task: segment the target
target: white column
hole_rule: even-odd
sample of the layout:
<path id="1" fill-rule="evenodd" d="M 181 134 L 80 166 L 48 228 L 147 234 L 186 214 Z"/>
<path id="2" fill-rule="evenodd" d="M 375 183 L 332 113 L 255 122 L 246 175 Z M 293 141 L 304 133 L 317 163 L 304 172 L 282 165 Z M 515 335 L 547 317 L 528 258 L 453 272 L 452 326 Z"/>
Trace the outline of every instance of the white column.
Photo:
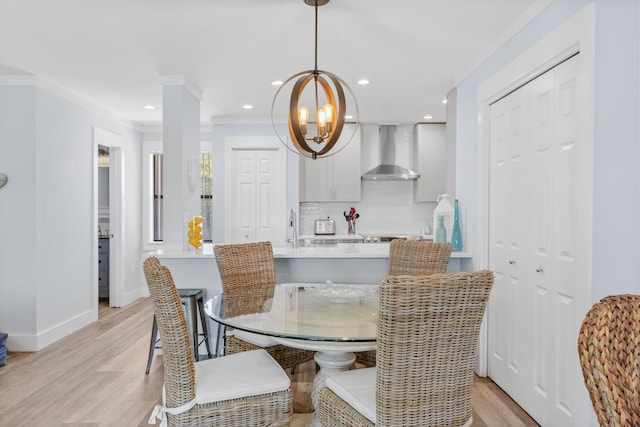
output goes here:
<path id="1" fill-rule="evenodd" d="M 200 92 L 182 76 L 164 76 L 163 81 L 163 151 L 164 155 L 163 198 L 163 236 L 165 249 L 182 249 L 185 231 L 184 217 L 185 213 L 200 213 L 199 165 L 200 143 Z"/>

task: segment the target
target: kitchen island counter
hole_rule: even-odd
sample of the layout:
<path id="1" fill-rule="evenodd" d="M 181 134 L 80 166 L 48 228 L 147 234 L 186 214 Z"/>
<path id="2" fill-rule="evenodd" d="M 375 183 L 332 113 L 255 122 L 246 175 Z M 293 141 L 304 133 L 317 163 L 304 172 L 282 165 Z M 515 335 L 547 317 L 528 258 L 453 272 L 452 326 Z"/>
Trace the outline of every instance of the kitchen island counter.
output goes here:
<path id="1" fill-rule="evenodd" d="M 302 246 L 295 248 L 288 246 L 273 246 L 274 258 L 278 259 L 297 258 L 337 258 L 341 259 L 356 258 L 388 259 L 389 253 L 389 243 L 340 243 L 333 245 Z M 214 244 L 204 244 L 201 253 L 194 253 L 193 251 L 171 250 L 159 250 L 148 253 L 149 256 L 155 256 L 160 259 L 203 258 L 215 258 L 213 251 Z M 450 255 L 452 259 L 463 259 L 470 258 L 471 254 L 467 252 L 454 252 Z"/>
<path id="2" fill-rule="evenodd" d="M 273 247 L 276 270 L 276 279 L 278 283 L 308 282 L 322 283 L 328 280 L 338 283 L 379 283 L 388 271 L 389 243 L 342 243 L 335 245 L 325 245 L 293 248 L 284 246 Z M 178 288 L 204 288 L 209 297 L 222 292 L 221 280 L 213 251 L 213 244 L 204 244 L 202 253 L 178 250 L 158 250 L 144 253 L 142 257 L 155 256 L 170 269 Z M 460 252 L 451 254 L 447 272 L 464 271 L 471 258 L 471 253 Z"/>

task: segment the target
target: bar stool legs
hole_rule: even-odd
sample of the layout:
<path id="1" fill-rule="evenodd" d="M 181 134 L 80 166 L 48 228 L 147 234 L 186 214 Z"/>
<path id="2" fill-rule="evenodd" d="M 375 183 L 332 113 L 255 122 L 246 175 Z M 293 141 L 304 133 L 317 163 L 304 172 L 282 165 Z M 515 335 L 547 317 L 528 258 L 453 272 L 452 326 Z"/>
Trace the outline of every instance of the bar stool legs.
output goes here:
<path id="1" fill-rule="evenodd" d="M 187 307 L 189 311 L 190 325 L 193 342 L 194 360 L 199 361 L 199 339 L 197 317 L 197 311 L 199 311 L 203 334 L 203 340 L 205 344 L 208 358 L 212 357 L 211 349 L 209 339 L 208 322 L 204 309 L 204 289 L 177 289 L 183 304 L 188 303 Z M 148 374 L 152 363 L 154 352 L 157 347 L 157 334 L 158 330 L 156 318 L 154 314 L 151 336 L 147 366 L 145 373 Z"/>
<path id="2" fill-rule="evenodd" d="M 209 340 L 208 321 L 204 308 L 204 294 L 203 292 L 197 300 L 198 310 L 200 314 L 200 318 L 203 331 L 203 338 L 207 351 L 207 358 L 211 358 L 212 354 Z M 197 337 L 198 337 L 197 330 L 197 323 L 193 323 L 196 325 L 194 337 L 196 338 L 196 344 L 198 344 Z"/>
<path id="3" fill-rule="evenodd" d="M 157 335 L 158 331 L 157 322 L 154 314 L 153 319 L 152 330 L 149 351 L 148 360 L 145 373 L 148 374 L 150 370 L 153 358 L 154 353 L 157 343 Z"/>

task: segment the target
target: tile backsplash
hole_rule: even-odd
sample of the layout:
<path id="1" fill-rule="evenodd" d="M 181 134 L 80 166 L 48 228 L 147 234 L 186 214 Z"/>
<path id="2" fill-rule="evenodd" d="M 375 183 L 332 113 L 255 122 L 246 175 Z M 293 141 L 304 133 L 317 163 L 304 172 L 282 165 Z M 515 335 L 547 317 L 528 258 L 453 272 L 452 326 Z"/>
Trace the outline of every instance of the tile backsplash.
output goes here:
<path id="1" fill-rule="evenodd" d="M 413 181 L 363 181 L 361 201 L 352 203 L 346 202 L 333 202 L 319 203 L 305 202 L 300 204 L 299 215 L 299 235 L 306 235 L 313 234 L 314 223 L 315 219 L 324 219 L 328 217 L 336 221 L 336 234 L 347 234 L 348 228 L 346 220 L 343 213 L 349 211 L 350 207 L 354 207 L 360 216 L 356 222 L 356 233 L 376 234 L 378 233 L 425 234 L 425 226 L 433 224 L 433 211 L 436 205 L 435 203 L 413 203 Z"/>

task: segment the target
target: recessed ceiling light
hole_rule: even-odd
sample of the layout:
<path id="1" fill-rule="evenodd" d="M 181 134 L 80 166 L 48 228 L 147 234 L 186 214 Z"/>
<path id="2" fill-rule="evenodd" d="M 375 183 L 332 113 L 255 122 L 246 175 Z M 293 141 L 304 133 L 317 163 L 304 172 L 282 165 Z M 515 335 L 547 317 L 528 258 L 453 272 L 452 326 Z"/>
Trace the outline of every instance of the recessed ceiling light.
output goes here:
<path id="1" fill-rule="evenodd" d="M 279 80 L 275 80 L 270 83 L 274 86 L 279 86 L 283 84 L 283 81 Z"/>
<path id="2" fill-rule="evenodd" d="M 245 104 L 244 106 L 243 104 L 243 109 L 247 109 L 248 110 L 253 108 L 253 106 L 249 104 Z"/>
<path id="3" fill-rule="evenodd" d="M 425 115 L 424 118 L 425 119 L 429 120 L 433 118 L 433 116 L 429 115 Z"/>
<path id="4" fill-rule="evenodd" d="M 154 110 L 155 108 L 155 106 L 151 105 L 144 105 L 143 108 L 149 110 Z"/>
<path id="5" fill-rule="evenodd" d="M 443 99 L 442 102 L 443 104 L 447 104 L 447 99 Z"/>
<path id="6" fill-rule="evenodd" d="M 363 79 L 361 79 L 357 81 L 357 84 L 362 85 L 368 85 L 370 83 L 369 80 Z"/>

